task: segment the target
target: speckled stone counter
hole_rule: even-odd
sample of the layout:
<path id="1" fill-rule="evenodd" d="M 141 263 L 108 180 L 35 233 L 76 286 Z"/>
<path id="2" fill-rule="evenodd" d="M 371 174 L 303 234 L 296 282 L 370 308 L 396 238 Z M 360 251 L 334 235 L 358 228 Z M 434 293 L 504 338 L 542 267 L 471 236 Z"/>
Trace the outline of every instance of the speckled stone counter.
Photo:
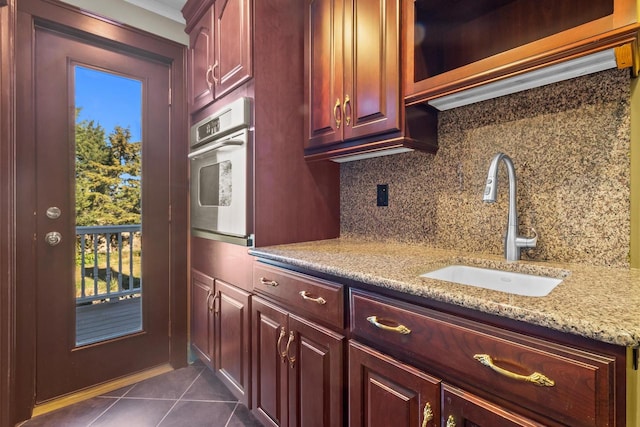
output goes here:
<path id="1" fill-rule="evenodd" d="M 579 264 L 558 264 L 520 261 L 512 264 L 495 255 L 465 253 L 431 248 L 425 245 L 374 241 L 365 241 L 349 238 L 250 249 L 252 255 L 360 282 L 509 318 L 621 346 L 640 345 L 640 269 L 595 267 Z M 524 273 L 544 274 L 563 278 L 563 282 L 544 297 L 527 297 L 419 277 L 424 273 L 452 264 L 460 264 L 501 269 Z"/>

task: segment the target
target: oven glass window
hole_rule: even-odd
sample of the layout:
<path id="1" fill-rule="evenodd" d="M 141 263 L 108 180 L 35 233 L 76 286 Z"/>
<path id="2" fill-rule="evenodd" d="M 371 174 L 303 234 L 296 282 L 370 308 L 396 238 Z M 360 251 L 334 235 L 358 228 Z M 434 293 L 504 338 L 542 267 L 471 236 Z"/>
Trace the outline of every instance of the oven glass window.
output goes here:
<path id="1" fill-rule="evenodd" d="M 202 167 L 199 172 L 199 198 L 201 206 L 230 206 L 232 199 L 232 165 L 231 161 L 225 161 L 213 164 Z"/>

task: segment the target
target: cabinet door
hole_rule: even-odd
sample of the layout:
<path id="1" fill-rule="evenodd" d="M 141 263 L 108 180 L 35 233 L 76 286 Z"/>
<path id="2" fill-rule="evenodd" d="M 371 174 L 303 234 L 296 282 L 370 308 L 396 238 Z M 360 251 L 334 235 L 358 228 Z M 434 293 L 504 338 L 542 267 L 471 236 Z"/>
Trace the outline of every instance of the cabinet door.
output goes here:
<path id="1" fill-rule="evenodd" d="M 401 363 L 385 355 L 354 341 L 349 341 L 349 427 L 423 426 L 437 426 L 440 415 L 440 381 L 412 367 Z"/>
<path id="2" fill-rule="evenodd" d="M 221 379 L 238 399 L 249 407 L 248 397 L 250 378 L 249 372 L 250 362 L 250 343 L 249 339 L 250 323 L 250 294 L 236 287 L 216 279 L 216 304 L 214 308 L 216 333 L 215 352 L 215 369 Z"/>
<path id="3" fill-rule="evenodd" d="M 305 16 L 305 52 L 304 73 L 305 89 L 304 102 L 306 107 L 305 128 L 305 148 L 315 148 L 332 144 L 342 140 L 342 130 L 344 126 L 343 91 L 343 0 L 304 0 L 307 2 Z"/>
<path id="4" fill-rule="evenodd" d="M 206 106 L 214 100 L 214 90 L 212 76 L 212 68 L 214 60 L 214 23 L 213 8 L 209 8 L 200 19 L 189 34 L 190 39 L 189 44 L 188 58 L 189 62 L 189 97 L 190 111 L 194 112 Z"/>
<path id="5" fill-rule="evenodd" d="M 314 427 L 339 427 L 343 425 L 343 336 L 297 316 L 291 314 L 289 318 L 289 333 L 292 339 L 287 352 L 289 371 L 289 426 Z"/>
<path id="6" fill-rule="evenodd" d="M 253 297 L 251 306 L 252 316 L 252 362 L 253 368 L 252 399 L 254 413 L 264 426 L 287 426 L 287 395 L 286 391 L 287 379 L 287 362 L 285 350 L 287 343 L 287 313 L 280 308 L 258 297 Z"/>
<path id="7" fill-rule="evenodd" d="M 213 303 L 213 294 L 214 280 L 210 277 L 192 268 L 191 273 L 191 345 L 194 350 L 202 361 L 211 366 L 213 355 L 213 341 L 212 337 L 213 329 L 213 321 L 212 317 Z"/>
<path id="8" fill-rule="evenodd" d="M 486 401 L 474 395 L 447 384 L 442 384 L 442 426 L 451 427 L 481 427 L 485 426 L 490 427 L 505 427 L 532 426 L 542 427 L 543 425 L 509 411 L 499 406 Z"/>
<path id="9" fill-rule="evenodd" d="M 251 0 L 216 0 L 215 5 L 215 60 L 213 64 L 212 78 L 215 82 L 215 97 L 220 98 L 252 77 L 251 30 L 252 23 L 251 14 Z"/>
<path id="10" fill-rule="evenodd" d="M 354 7 L 345 7 L 344 95 L 344 129 L 343 134 L 344 140 L 360 138 L 367 136 L 401 130 L 401 118 L 402 98 L 401 93 L 400 35 L 400 2 L 396 0 L 351 0 Z"/>

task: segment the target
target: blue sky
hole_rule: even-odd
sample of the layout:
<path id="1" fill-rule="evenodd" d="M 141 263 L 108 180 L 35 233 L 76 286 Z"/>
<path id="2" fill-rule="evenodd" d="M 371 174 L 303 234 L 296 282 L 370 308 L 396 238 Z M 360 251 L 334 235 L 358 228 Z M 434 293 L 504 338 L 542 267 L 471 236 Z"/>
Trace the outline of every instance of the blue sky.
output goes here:
<path id="1" fill-rule="evenodd" d="M 93 120 L 101 125 L 105 129 L 106 135 L 110 134 L 117 124 L 124 128 L 129 127 L 131 134 L 131 142 L 137 142 L 141 140 L 142 86 L 140 81 L 83 67 L 77 66 L 75 72 L 75 105 L 82 108 L 79 120 Z"/>

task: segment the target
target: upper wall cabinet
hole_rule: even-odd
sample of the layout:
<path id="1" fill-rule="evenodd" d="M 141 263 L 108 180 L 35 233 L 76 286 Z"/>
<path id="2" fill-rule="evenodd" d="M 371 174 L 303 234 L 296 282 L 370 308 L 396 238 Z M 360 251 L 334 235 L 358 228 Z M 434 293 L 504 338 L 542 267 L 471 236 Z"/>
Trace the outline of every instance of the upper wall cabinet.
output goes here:
<path id="1" fill-rule="evenodd" d="M 406 136 L 401 78 L 400 43 L 400 2 L 396 0 L 306 0 L 305 33 L 305 153 L 308 158 L 331 158 L 359 152 L 405 145 L 401 139 Z"/>
<path id="2" fill-rule="evenodd" d="M 406 37 L 405 66 L 405 98 L 408 105 L 425 101 L 496 80 L 607 49 L 626 45 L 628 53 L 637 47 L 638 18 L 636 0 L 404 0 Z"/>
<path id="3" fill-rule="evenodd" d="M 251 0 L 218 0 L 214 1 L 190 0 L 182 10 L 187 22 L 186 30 L 190 36 L 189 54 L 189 91 L 190 109 L 192 113 L 205 107 L 216 99 L 220 98 L 245 82 L 252 77 L 251 27 Z"/>

